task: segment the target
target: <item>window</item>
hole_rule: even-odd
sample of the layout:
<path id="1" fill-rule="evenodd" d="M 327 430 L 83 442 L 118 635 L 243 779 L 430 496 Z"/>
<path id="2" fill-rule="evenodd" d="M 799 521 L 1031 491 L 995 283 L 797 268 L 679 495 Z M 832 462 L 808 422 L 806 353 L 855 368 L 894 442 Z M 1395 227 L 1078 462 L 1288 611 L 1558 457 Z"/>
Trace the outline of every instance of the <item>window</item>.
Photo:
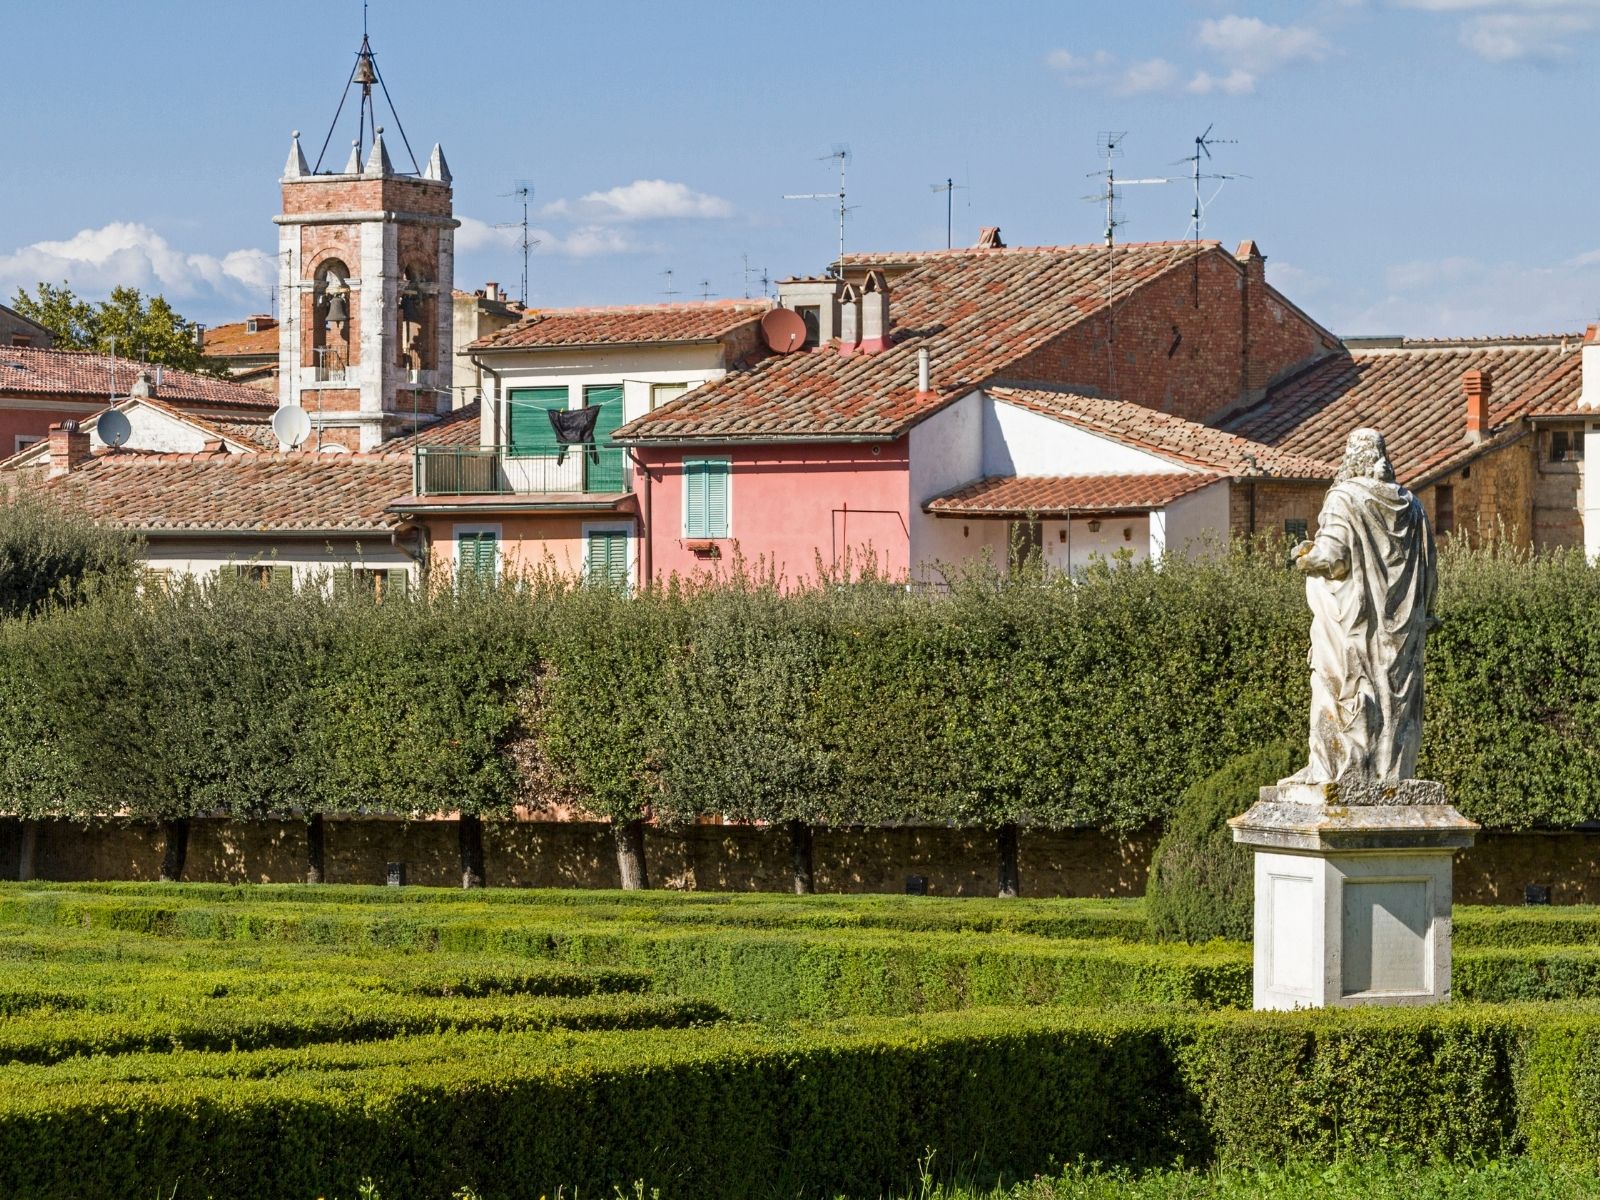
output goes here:
<path id="1" fill-rule="evenodd" d="M 1043 524 L 1037 520 L 1012 521 L 1008 529 L 1009 563 L 1013 570 L 1031 560 L 1036 561 L 1043 555 Z"/>
<path id="2" fill-rule="evenodd" d="M 728 459 L 685 460 L 685 503 L 684 538 L 720 539 L 729 537 L 729 480 L 731 465 Z"/>
<path id="3" fill-rule="evenodd" d="M 234 568 L 238 578 L 245 582 L 254 584 L 263 590 L 288 591 L 293 587 L 293 570 L 291 566 L 259 563 L 236 564 Z"/>
<path id="4" fill-rule="evenodd" d="M 171 590 L 173 581 L 173 571 L 168 568 L 147 568 L 142 571 L 140 581 L 140 589 L 143 594 L 160 595 L 168 594 Z"/>
<path id="5" fill-rule="evenodd" d="M 568 409 L 568 389 L 562 386 L 510 390 L 508 402 L 508 453 L 510 457 L 555 456 L 558 446 L 548 412 Z"/>
<path id="6" fill-rule="evenodd" d="M 1455 518 L 1453 496 L 1453 485 L 1436 485 L 1434 492 L 1434 526 L 1436 534 L 1442 535 L 1453 532 L 1455 525 Z"/>
<path id="7" fill-rule="evenodd" d="M 35 435 L 16 435 L 14 439 L 14 452 L 20 452 L 28 447 L 39 443 L 45 440 L 43 436 Z"/>
<path id="8" fill-rule="evenodd" d="M 1307 539 L 1308 535 L 1308 521 L 1304 519 L 1293 518 L 1284 520 L 1284 533 L 1290 541 L 1296 544 Z"/>
<path id="9" fill-rule="evenodd" d="M 623 387 L 619 384 L 584 387 L 584 407 L 599 409 L 594 431 L 597 454 L 585 457 L 585 492 L 621 492 L 624 488 L 624 451 L 611 444 L 611 436 L 623 423 Z"/>
<path id="10" fill-rule="evenodd" d="M 380 604 L 390 596 L 401 598 L 405 596 L 409 582 L 408 572 L 403 569 L 346 568 L 338 568 L 333 575 L 333 591 L 336 598 L 353 594 L 367 597 Z"/>
<path id="11" fill-rule="evenodd" d="M 687 390 L 689 385 L 685 383 L 659 383 L 651 385 L 650 398 L 650 407 L 652 411 L 682 396 Z"/>
<path id="12" fill-rule="evenodd" d="M 32 336 L 20 333 L 13 333 L 11 337 L 11 347 L 26 348 L 32 346 Z"/>
<path id="13" fill-rule="evenodd" d="M 1573 463 L 1582 462 L 1584 458 L 1584 434 L 1581 430 L 1552 430 L 1549 434 L 1548 461 L 1552 463 Z"/>
<path id="14" fill-rule="evenodd" d="M 499 566 L 498 532 L 489 530 L 459 531 L 456 538 L 457 583 L 492 584 L 497 577 Z"/>
<path id="15" fill-rule="evenodd" d="M 628 532 L 622 529 L 594 530 L 586 532 L 585 576 L 589 582 L 624 590 L 628 589 L 630 570 L 630 540 Z"/>
<path id="16" fill-rule="evenodd" d="M 805 326 L 806 333 L 802 348 L 809 349 L 820 345 L 820 307 L 815 305 L 798 306 L 795 311 L 800 315 Z"/>

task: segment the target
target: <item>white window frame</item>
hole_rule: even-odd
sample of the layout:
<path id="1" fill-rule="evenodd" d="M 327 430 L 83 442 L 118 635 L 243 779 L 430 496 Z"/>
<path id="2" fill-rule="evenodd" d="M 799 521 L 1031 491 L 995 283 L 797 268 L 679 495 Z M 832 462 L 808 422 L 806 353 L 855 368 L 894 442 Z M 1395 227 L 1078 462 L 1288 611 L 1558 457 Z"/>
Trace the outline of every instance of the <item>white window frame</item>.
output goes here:
<path id="1" fill-rule="evenodd" d="M 452 524 L 451 539 L 453 551 L 452 574 L 452 582 L 459 581 L 461 556 L 460 544 L 462 535 L 493 534 L 496 539 L 497 552 L 494 567 L 494 577 L 491 582 L 497 584 L 501 581 L 505 554 L 505 542 L 502 525 L 498 522 L 484 524 Z"/>
<path id="2" fill-rule="evenodd" d="M 19 453 L 28 448 L 45 441 L 45 436 L 39 435 L 16 434 L 14 440 L 13 453 Z"/>
<path id="3" fill-rule="evenodd" d="M 734 495 L 734 461 L 730 455 L 697 454 L 691 458 L 685 458 L 680 462 L 682 480 L 680 488 L 680 538 L 684 540 L 732 541 L 735 524 Z M 727 528 L 724 538 L 703 539 L 688 533 L 688 465 L 690 461 L 700 462 L 717 461 L 727 462 L 728 468 L 726 476 L 727 486 L 726 504 L 727 514 Z"/>
<path id="4" fill-rule="evenodd" d="M 621 532 L 627 535 L 627 558 L 628 572 L 627 585 L 630 593 L 636 592 L 639 533 L 632 522 L 595 521 L 581 523 L 581 568 L 584 580 L 588 583 L 588 540 L 591 533 L 606 533 Z"/>

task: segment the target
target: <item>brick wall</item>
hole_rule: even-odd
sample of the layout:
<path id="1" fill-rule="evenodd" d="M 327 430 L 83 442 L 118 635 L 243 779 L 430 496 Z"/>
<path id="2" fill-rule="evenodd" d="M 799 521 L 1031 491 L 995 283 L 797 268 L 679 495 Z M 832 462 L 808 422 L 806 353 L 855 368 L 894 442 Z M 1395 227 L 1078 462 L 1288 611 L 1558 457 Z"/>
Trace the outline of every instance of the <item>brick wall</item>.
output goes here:
<path id="1" fill-rule="evenodd" d="M 451 212 L 451 188 L 436 182 L 391 177 L 363 179 L 346 177 L 334 179 L 310 178 L 284 182 L 282 186 L 282 213 L 289 215 L 310 215 L 351 212 L 396 211 L 448 217 Z"/>
<path id="2" fill-rule="evenodd" d="M 1114 309 L 1068 331 L 1023 360 L 1009 373 L 1017 378 L 1091 387 L 1103 394 L 1195 420 L 1206 420 L 1246 399 L 1247 376 L 1260 376 L 1255 388 L 1333 347 L 1320 332 L 1272 292 L 1258 275 L 1252 286 L 1250 271 L 1224 252 L 1216 249 L 1140 289 Z"/>
<path id="3" fill-rule="evenodd" d="M 1327 488 L 1327 484 L 1265 481 L 1241 481 L 1233 484 L 1230 491 L 1230 534 L 1243 537 L 1258 535 L 1273 537 L 1283 534 L 1290 520 L 1306 521 L 1307 536 L 1314 536 L 1317 529 L 1317 519 Z"/>
<path id="4" fill-rule="evenodd" d="M 1437 480 L 1418 494 L 1436 530 L 1439 526 L 1439 487 L 1448 486 L 1452 493 L 1454 534 L 1476 544 L 1493 539 L 1505 539 L 1518 546 L 1531 547 L 1533 532 L 1534 458 L 1535 438 L 1526 436 L 1510 445 L 1485 454 L 1459 470 Z"/>

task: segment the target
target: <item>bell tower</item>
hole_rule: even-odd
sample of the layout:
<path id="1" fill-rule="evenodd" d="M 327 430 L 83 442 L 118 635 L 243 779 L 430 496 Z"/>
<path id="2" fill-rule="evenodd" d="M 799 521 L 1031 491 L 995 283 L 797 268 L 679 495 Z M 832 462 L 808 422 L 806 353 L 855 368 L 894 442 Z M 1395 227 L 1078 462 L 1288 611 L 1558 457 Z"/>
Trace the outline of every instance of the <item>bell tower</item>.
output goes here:
<path id="1" fill-rule="evenodd" d="M 313 423 L 306 449 L 368 451 L 387 438 L 426 423 L 450 408 L 454 215 L 450 173 L 437 143 L 425 166 L 418 166 L 364 35 L 344 96 L 314 166 L 309 166 L 296 130 L 282 180 L 282 211 L 273 221 L 279 226 L 279 401 L 304 408 Z M 357 92 L 355 137 L 342 170 L 322 168 L 346 105 Z M 374 86 L 382 92 L 406 171 L 397 169 L 375 108 Z"/>

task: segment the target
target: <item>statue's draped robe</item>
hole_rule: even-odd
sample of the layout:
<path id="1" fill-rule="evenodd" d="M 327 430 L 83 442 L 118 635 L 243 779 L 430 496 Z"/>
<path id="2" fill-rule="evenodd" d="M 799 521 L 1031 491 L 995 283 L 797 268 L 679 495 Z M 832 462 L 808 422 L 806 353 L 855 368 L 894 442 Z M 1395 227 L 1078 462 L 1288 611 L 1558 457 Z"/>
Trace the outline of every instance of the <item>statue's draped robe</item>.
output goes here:
<path id="1" fill-rule="evenodd" d="M 1306 593 L 1313 616 L 1311 648 L 1312 695 L 1309 766 L 1300 776 L 1314 783 L 1353 775 L 1382 782 L 1413 778 L 1422 727 L 1424 641 L 1436 585 L 1436 552 L 1432 533 L 1417 497 L 1396 484 L 1371 478 L 1337 482 L 1326 496 L 1312 555 L 1343 568 L 1341 578 L 1308 576 Z"/>

